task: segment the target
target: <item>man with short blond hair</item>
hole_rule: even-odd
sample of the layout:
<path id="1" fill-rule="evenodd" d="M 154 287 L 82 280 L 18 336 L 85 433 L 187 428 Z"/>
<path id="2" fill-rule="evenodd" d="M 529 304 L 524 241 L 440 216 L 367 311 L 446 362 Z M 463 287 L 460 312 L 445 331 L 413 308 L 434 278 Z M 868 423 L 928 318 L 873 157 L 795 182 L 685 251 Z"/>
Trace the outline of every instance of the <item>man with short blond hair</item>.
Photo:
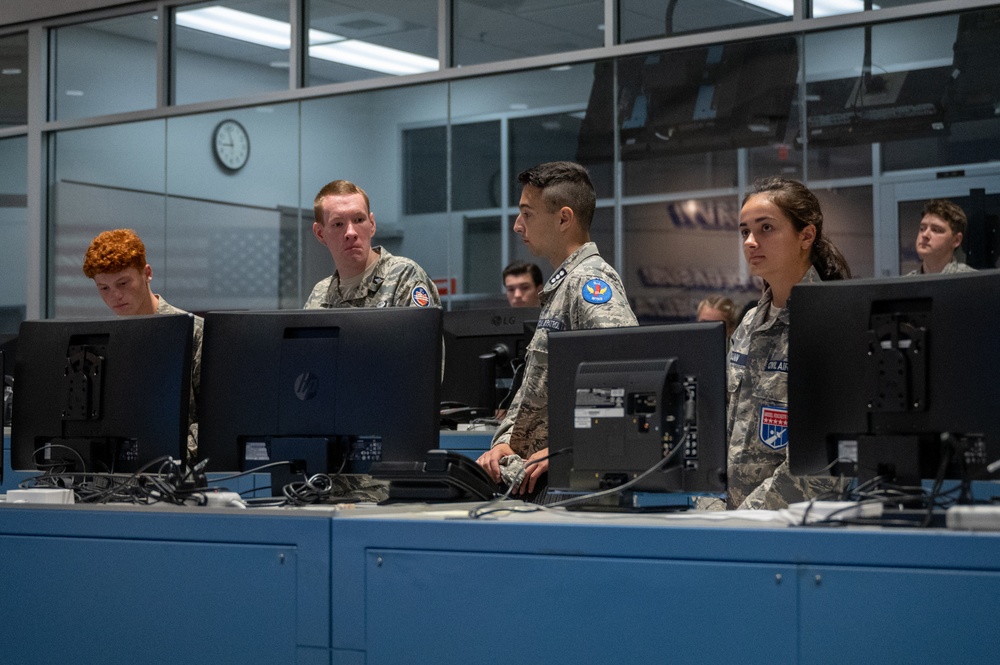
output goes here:
<path id="1" fill-rule="evenodd" d="M 394 256 L 380 246 L 373 247 L 371 243 L 376 227 L 367 192 L 347 180 L 335 180 L 324 186 L 315 197 L 313 231 L 317 240 L 329 250 L 335 266 L 334 273 L 316 284 L 303 308 L 431 306 L 440 306 L 440 299 L 436 287 L 422 268 L 415 262 L 407 258 Z"/>

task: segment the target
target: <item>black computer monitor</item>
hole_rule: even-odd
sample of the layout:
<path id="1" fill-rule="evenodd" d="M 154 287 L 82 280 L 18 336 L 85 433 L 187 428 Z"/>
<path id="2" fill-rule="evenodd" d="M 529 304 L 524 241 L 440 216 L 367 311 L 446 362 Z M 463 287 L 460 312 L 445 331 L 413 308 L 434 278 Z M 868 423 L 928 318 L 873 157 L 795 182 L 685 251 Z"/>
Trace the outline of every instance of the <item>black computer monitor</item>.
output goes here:
<path id="1" fill-rule="evenodd" d="M 372 462 L 422 460 L 427 450 L 439 447 L 439 387 L 441 376 L 441 311 L 436 308 L 346 308 L 342 309 L 239 312 L 210 312 L 206 314 L 201 381 L 202 407 L 199 416 L 199 456 L 208 459 L 207 471 L 249 470 L 274 462 L 291 461 L 297 473 L 365 473 Z M 272 491 L 281 493 L 273 475 L 282 471 L 276 468 L 272 475 Z"/>
<path id="2" fill-rule="evenodd" d="M 445 366 L 440 399 L 470 407 L 480 407 L 491 414 L 510 391 L 515 366 L 523 361 L 527 347 L 535 330 L 539 312 L 538 308 L 505 308 L 448 311 L 444 314 L 443 325 L 445 352 Z"/>
<path id="3" fill-rule="evenodd" d="M 28 471 L 48 469 L 79 472 L 132 472 L 165 455 L 181 461 L 186 457 L 190 391 L 193 318 L 188 314 L 121 317 L 117 319 L 24 321 L 20 327 L 14 378 L 16 394 L 12 420 L 11 451 L 12 469 Z"/>
<path id="4" fill-rule="evenodd" d="M 620 58 L 616 63 L 598 61 L 587 111 L 580 127 L 577 158 L 587 164 L 610 160 L 615 144 L 610 130 L 617 117 L 621 136 L 620 155 L 622 160 L 659 158 L 665 155 L 699 153 L 782 143 L 786 141 L 786 129 L 793 112 L 799 67 L 798 40 L 794 35 L 699 47 Z"/>
<path id="5" fill-rule="evenodd" d="M 631 489 L 643 492 L 722 492 L 726 490 L 725 329 L 719 322 L 555 332 L 549 334 L 549 453 L 571 448 L 572 453 L 552 456 L 549 469 L 549 488 L 589 491 L 612 488 L 631 480 L 663 460 L 678 444 L 685 447 L 664 467 Z"/>
<path id="6" fill-rule="evenodd" d="M 789 462 L 793 474 L 843 474 L 869 480 L 878 476 L 902 485 L 918 485 L 923 478 L 961 478 L 1000 458 L 1000 418 L 996 417 L 1000 396 L 1000 355 L 996 342 L 1000 329 L 1000 272 L 993 270 L 970 273 L 843 281 L 795 285 L 790 302 L 789 375 Z"/>

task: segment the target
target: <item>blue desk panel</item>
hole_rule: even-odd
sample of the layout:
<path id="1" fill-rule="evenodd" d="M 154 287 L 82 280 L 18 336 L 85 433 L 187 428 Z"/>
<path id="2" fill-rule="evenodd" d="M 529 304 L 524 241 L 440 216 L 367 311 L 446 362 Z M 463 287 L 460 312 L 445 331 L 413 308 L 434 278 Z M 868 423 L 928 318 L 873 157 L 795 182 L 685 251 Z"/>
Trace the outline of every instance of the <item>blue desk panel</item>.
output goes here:
<path id="1" fill-rule="evenodd" d="M 556 511 L 470 521 L 463 509 L 407 506 L 264 510 L 107 506 L 0 505 L 0 559 L 5 588 L 0 597 L 0 645 L 20 663 L 130 663 L 135 652 L 148 662 L 273 663 L 376 665 L 399 663 L 496 663 L 525 660 L 535 663 L 883 663 L 1000 663 L 1000 644 L 993 638 L 1000 595 L 1000 533 L 972 533 L 938 530 L 797 528 L 756 525 L 747 520 L 720 525 L 703 518 L 574 514 Z"/>
<path id="2" fill-rule="evenodd" d="M 106 663 L 143 662 L 180 663 L 330 663 L 330 517 L 303 512 L 273 515 L 263 511 L 156 508 L 12 506 L 0 505 L 0 556 L 5 587 L 0 599 L 0 643 L 5 654 L 15 655 L 17 663 Z"/>
<path id="3" fill-rule="evenodd" d="M 335 573 L 332 604 L 334 654 L 366 654 L 368 663 L 488 663 L 525 660 L 541 663 L 800 663 L 893 662 L 897 663 L 1000 662 L 1000 645 L 991 637 L 998 616 L 994 609 L 1000 596 L 1000 535 L 950 532 L 682 526 L 605 516 L 588 516 L 550 521 L 528 517 L 510 521 L 470 521 L 457 516 L 451 519 L 351 518 L 334 520 L 332 561 Z"/>

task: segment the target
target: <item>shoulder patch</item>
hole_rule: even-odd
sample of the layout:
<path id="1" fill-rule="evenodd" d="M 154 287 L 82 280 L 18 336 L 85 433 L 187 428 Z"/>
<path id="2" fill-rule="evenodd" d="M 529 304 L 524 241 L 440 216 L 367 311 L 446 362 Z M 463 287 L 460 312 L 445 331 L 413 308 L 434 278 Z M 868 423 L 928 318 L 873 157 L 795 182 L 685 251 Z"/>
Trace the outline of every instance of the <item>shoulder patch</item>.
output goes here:
<path id="1" fill-rule="evenodd" d="M 582 291 L 583 299 L 589 303 L 594 304 L 603 304 L 609 302 L 612 298 L 613 294 L 610 285 L 605 281 L 598 278 L 590 280 L 584 284 Z"/>
<path id="2" fill-rule="evenodd" d="M 776 450 L 780 450 L 786 448 L 788 444 L 788 408 L 773 406 L 761 406 L 759 417 L 759 440 L 767 447 Z"/>
<path id="3" fill-rule="evenodd" d="M 429 305 L 430 301 L 429 293 L 425 287 L 419 285 L 414 287 L 411 293 L 412 302 L 419 307 L 425 307 Z"/>

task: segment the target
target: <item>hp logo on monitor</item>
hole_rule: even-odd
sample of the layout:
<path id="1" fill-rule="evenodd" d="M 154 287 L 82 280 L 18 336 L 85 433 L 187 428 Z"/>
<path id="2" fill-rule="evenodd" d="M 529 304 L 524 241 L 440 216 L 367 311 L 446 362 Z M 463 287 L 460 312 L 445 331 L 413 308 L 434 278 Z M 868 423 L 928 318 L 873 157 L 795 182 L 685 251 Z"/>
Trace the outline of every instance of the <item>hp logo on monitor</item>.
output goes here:
<path id="1" fill-rule="evenodd" d="M 302 401 L 310 400 L 316 396 L 318 388 L 318 376 L 309 371 L 305 371 L 297 376 L 294 385 L 294 391 L 297 398 Z"/>

